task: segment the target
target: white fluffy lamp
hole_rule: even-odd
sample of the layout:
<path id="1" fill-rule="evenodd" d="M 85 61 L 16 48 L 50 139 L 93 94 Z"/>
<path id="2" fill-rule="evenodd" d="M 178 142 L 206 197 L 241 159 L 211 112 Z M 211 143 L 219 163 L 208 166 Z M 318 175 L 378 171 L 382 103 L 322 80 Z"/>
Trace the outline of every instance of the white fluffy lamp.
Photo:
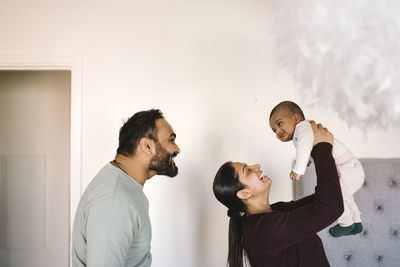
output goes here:
<path id="1" fill-rule="evenodd" d="M 375 127 L 390 127 L 400 125 L 400 0 L 326 0 L 322 1 L 312 0 L 273 0 L 271 15 L 273 19 L 273 35 L 276 55 L 279 64 L 287 70 L 302 91 L 306 95 L 311 92 L 315 94 L 322 105 L 326 105 L 337 112 L 339 117 L 345 121 L 349 126 L 357 126 L 362 128 Z"/>

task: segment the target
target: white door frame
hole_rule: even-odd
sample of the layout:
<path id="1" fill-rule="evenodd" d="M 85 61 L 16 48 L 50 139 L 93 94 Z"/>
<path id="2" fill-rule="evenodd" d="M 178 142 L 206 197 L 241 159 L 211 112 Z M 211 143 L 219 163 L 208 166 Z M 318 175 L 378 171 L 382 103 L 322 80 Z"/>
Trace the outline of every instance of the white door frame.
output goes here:
<path id="1" fill-rule="evenodd" d="M 70 120 L 70 164 L 69 168 L 70 174 L 70 203 L 69 207 L 70 229 L 70 252 L 71 250 L 71 243 L 72 227 L 75 214 L 82 191 L 82 155 L 81 151 L 82 147 L 82 55 L 74 54 L 76 55 L 0 55 L 0 70 L 64 70 L 71 71 Z M 69 259 L 72 253 L 69 253 Z"/>

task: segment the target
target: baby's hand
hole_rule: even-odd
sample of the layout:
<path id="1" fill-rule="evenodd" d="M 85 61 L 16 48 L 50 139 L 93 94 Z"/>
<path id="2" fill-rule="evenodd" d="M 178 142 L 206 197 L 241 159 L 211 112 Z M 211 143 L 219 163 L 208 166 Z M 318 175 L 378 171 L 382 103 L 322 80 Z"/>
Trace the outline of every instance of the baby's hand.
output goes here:
<path id="1" fill-rule="evenodd" d="M 292 171 L 291 170 L 290 177 L 292 180 L 299 180 L 301 176 L 301 175 L 296 173 Z"/>

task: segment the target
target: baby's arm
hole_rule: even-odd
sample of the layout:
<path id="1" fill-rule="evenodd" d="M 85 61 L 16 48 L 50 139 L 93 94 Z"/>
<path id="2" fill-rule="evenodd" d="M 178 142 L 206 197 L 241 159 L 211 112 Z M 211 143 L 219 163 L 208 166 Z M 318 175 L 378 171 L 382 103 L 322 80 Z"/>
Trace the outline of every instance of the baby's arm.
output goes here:
<path id="1" fill-rule="evenodd" d="M 296 147 L 296 159 L 289 178 L 299 180 L 300 176 L 304 174 L 310 157 L 311 151 L 313 147 L 314 135 L 310 123 L 307 121 L 305 121 L 300 123 L 300 124 L 296 126 L 296 130 L 294 136 L 294 143 Z"/>

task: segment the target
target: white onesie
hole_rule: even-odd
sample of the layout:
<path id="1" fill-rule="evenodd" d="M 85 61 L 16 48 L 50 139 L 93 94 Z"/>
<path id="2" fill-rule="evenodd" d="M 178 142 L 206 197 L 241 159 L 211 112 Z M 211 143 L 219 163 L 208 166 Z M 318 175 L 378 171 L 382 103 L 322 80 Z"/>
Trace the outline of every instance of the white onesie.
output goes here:
<path id="1" fill-rule="evenodd" d="M 364 182 L 365 176 L 363 168 L 361 164 L 358 160 L 344 144 L 335 138 L 334 139 L 332 153 L 335 160 L 338 171 L 344 203 L 344 212 L 341 217 L 338 218 L 337 222 L 342 226 L 348 226 L 357 222 L 361 222 L 360 214 L 361 214 L 353 198 L 354 193 L 361 187 Z M 311 151 L 313 147 L 314 137 L 313 131 L 309 121 L 303 120 L 296 125 L 293 137 L 293 143 L 296 148 L 296 159 L 292 171 L 300 175 L 304 175 L 307 166 L 310 159 Z"/>

